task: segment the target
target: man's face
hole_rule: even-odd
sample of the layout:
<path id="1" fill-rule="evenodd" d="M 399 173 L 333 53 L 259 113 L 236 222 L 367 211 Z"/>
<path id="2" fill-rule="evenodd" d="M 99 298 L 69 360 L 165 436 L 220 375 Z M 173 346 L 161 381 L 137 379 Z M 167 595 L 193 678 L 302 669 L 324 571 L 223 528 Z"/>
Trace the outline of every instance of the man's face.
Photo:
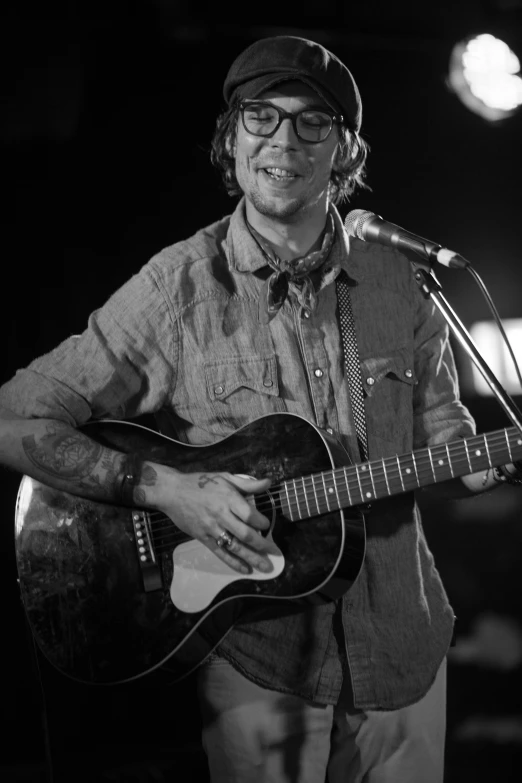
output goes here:
<path id="1" fill-rule="evenodd" d="M 272 137 L 266 138 L 248 134 L 239 117 L 235 147 L 236 177 L 246 199 L 247 218 L 255 224 L 256 213 L 286 223 L 294 223 L 326 214 L 328 202 L 328 185 L 339 140 L 338 131 L 335 125 L 326 141 L 314 144 L 301 141 L 297 136 L 290 120 L 286 118 Z M 256 99 L 266 101 L 286 111 L 293 113 L 309 107 L 331 110 L 313 89 L 298 80 L 283 83 L 265 92 Z"/>

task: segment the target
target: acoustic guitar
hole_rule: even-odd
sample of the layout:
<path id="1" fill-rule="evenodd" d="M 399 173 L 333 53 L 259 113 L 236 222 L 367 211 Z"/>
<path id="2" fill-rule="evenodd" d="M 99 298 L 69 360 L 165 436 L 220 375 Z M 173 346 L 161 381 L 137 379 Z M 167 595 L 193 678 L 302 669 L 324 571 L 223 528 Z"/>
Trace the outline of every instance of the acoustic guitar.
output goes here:
<path id="1" fill-rule="evenodd" d="M 199 666 L 237 622 L 277 602 L 287 606 L 334 600 L 348 591 L 359 574 L 365 555 L 365 508 L 378 500 L 522 458 L 522 434 L 514 427 L 365 463 L 351 464 L 346 452 L 336 439 L 298 415 L 279 413 L 263 416 L 216 443 L 205 446 L 188 446 L 137 424 L 107 420 L 86 424 L 81 430 L 99 443 L 123 452 L 139 451 L 143 457 L 188 472 L 224 471 L 258 478 L 270 476 L 272 483 L 268 491 L 248 498 L 271 520 L 270 534 L 279 552 L 270 556 L 274 569 L 268 574 L 255 571 L 246 576 L 233 571 L 200 542 L 190 538 L 160 512 L 128 508 L 87 500 L 52 488 L 24 475 L 17 498 L 15 521 L 15 547 L 22 600 L 32 632 L 45 658 L 62 673 L 84 683 L 116 684 L 138 679 L 153 672 L 164 672 L 175 683 Z"/>

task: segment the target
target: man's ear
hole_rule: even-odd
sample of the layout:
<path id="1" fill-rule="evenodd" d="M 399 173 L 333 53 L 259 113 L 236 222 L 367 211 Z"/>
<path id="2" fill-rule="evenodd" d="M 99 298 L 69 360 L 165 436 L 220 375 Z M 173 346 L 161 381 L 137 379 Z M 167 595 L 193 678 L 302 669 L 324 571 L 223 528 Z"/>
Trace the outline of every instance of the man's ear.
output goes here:
<path id="1" fill-rule="evenodd" d="M 348 159 L 352 157 L 353 153 L 353 144 L 352 140 L 347 133 L 347 137 L 338 141 L 334 156 L 332 167 L 333 171 L 337 172 L 344 167 Z"/>
<path id="2" fill-rule="evenodd" d="M 339 170 L 340 161 L 342 156 L 342 149 L 341 144 L 338 143 L 335 152 L 332 165 L 332 170 L 336 172 Z"/>

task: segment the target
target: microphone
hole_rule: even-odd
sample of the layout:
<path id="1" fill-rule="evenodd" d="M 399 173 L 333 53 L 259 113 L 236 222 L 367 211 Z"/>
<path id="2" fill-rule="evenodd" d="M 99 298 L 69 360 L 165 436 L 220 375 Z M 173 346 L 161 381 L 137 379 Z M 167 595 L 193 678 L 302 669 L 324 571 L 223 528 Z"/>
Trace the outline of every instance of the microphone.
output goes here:
<path id="1" fill-rule="evenodd" d="M 379 216 L 371 212 L 357 209 L 350 212 L 345 219 L 345 226 L 349 235 L 368 242 L 373 242 L 400 250 L 413 252 L 431 262 L 435 261 L 447 267 L 464 269 L 470 266 L 470 262 L 457 253 L 431 241 L 411 233 L 400 227 L 384 220 Z"/>

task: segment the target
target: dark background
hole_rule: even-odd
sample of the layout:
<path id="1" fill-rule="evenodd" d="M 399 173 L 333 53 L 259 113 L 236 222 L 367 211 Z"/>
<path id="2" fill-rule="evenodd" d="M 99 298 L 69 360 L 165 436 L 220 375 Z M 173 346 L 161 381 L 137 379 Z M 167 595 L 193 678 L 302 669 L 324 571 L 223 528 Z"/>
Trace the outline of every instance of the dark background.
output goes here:
<path id="1" fill-rule="evenodd" d="M 1 286 L 2 383 L 18 368 L 85 326 L 87 316 L 155 252 L 230 212 L 233 207 L 209 161 L 208 149 L 216 115 L 222 108 L 221 86 L 231 60 L 254 39 L 278 33 L 302 34 L 325 44 L 346 62 L 357 80 L 364 103 L 363 134 L 371 147 L 367 178 L 373 190 L 361 192 L 343 210 L 365 208 L 467 256 L 484 279 L 503 319 L 521 316 L 521 114 L 493 126 L 468 111 L 446 86 L 449 55 L 455 42 L 472 33 L 490 32 L 504 39 L 522 57 L 522 0 L 478 0 L 334 2 L 227 3 L 223 6 L 164 0 L 50 2 L 4 2 L 0 22 L 2 113 L 0 147 L 3 191 Z M 163 693 L 126 689 L 92 690 L 64 680 L 33 653 L 16 587 L 13 515 L 19 476 L 1 472 L 3 524 L 1 536 L 3 699 L 2 781 L 50 780 L 51 762 L 56 781 L 205 780 L 205 767 L 199 747 L 197 710 L 191 680 Z M 425 528 L 458 618 L 458 641 L 450 659 L 447 781 L 518 780 L 522 770 L 522 641 L 520 572 L 522 489 L 510 488 L 483 498 L 424 509 Z M 442 269 L 438 274 L 446 295 L 466 325 L 490 315 L 469 274 Z M 475 397 L 465 382 L 470 371 L 460 358 L 464 397 L 483 432 L 510 424 L 497 402 Z"/>

